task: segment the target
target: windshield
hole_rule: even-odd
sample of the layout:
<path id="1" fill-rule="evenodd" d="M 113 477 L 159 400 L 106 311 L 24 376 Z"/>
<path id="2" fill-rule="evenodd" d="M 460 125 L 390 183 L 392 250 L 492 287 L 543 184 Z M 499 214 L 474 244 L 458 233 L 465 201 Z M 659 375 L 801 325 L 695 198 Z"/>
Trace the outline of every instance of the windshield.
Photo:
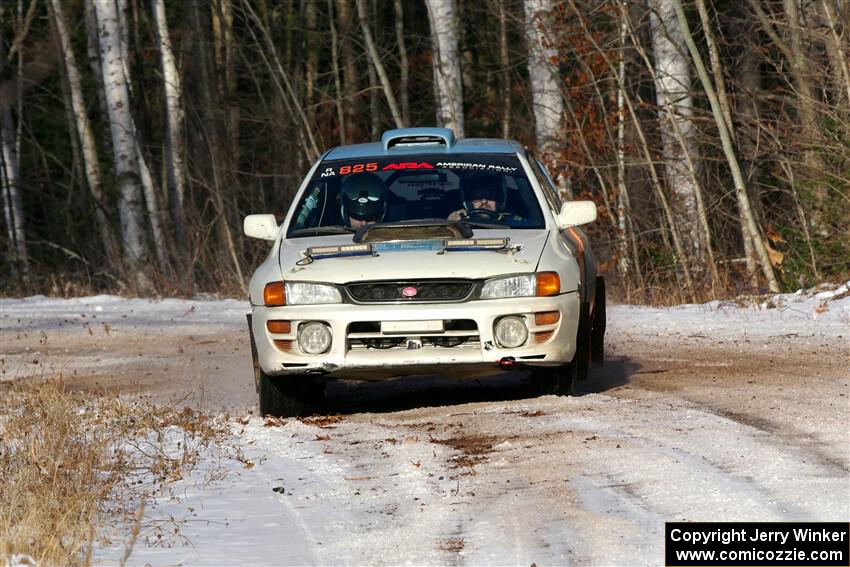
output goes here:
<path id="1" fill-rule="evenodd" d="M 322 161 L 295 209 L 287 237 L 293 237 L 354 232 L 366 224 L 429 220 L 458 221 L 473 227 L 490 228 L 531 229 L 544 228 L 545 224 L 538 202 L 518 158 L 511 155 L 454 154 L 450 155 L 417 155 Z"/>

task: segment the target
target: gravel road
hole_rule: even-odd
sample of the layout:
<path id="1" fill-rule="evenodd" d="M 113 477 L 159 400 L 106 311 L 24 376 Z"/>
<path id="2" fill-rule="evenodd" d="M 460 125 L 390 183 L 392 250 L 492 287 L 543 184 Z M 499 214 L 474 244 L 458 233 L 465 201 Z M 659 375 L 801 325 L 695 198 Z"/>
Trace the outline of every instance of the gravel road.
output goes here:
<path id="1" fill-rule="evenodd" d="M 662 560 L 664 521 L 759 521 L 850 520 L 850 355 L 847 310 L 825 326 L 778 325 L 757 315 L 693 324 L 699 313 L 665 319 L 664 311 L 611 308 L 606 366 L 595 370 L 574 396 L 529 398 L 523 373 L 470 383 L 418 378 L 376 383 L 343 383 L 330 386 L 328 415 L 267 425 L 259 418 L 246 419 L 239 433 L 258 462 L 239 497 L 253 503 L 249 509 L 230 513 L 229 526 L 255 526 L 242 544 L 219 552 L 245 563 L 285 557 L 310 563 L 583 564 L 657 564 Z M 7 380 L 61 372 L 71 387 L 149 396 L 161 403 L 191 404 L 244 416 L 256 404 L 242 306 L 234 301 L 217 308 L 187 303 L 136 305 L 131 313 L 128 304 L 67 305 L 41 318 L 22 316 L 27 306 L 3 306 L 2 376 Z M 191 564 L 206 563 L 197 550 L 221 537 L 222 528 L 184 529 L 195 551 L 181 558 Z M 138 557 L 156 562 L 167 557 L 152 549 Z M 283 494 L 270 491 L 275 484 L 286 484 Z"/>

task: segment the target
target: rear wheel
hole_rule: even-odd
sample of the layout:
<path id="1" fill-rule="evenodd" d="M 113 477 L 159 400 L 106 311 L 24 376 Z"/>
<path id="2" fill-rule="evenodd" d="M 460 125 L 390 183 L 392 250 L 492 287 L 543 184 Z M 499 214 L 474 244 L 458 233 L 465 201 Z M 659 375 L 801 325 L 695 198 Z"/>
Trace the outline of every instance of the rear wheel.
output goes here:
<path id="1" fill-rule="evenodd" d="M 595 365 L 602 365 L 604 362 L 604 336 L 607 322 L 605 281 L 602 276 L 598 276 L 596 280 L 596 286 L 594 308 L 592 318 L 591 339 L 591 359 Z"/>

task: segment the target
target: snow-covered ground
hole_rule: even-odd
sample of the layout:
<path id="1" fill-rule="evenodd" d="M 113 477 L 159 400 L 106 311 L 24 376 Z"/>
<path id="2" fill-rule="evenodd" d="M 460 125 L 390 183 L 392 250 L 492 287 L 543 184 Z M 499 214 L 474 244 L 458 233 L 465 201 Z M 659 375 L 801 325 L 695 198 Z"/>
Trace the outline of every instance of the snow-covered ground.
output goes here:
<path id="1" fill-rule="evenodd" d="M 750 303 L 725 302 L 664 308 L 611 306 L 609 310 L 609 358 L 575 397 L 527 397 L 523 375 L 471 384 L 425 379 L 333 387 L 330 404 L 336 415 L 300 420 L 265 420 L 249 413 L 254 399 L 245 346 L 245 301 L 132 300 L 103 296 L 60 301 L 41 297 L 0 300 L 0 349 L 5 380 L 60 372 L 121 390 L 111 380 L 136 380 L 137 391 L 178 393 L 194 384 L 201 364 L 207 379 L 206 406 L 231 408 L 232 445 L 210 448 L 208 457 L 192 475 L 172 485 L 170 494 L 150 503 L 129 564 L 171 565 L 386 564 L 662 564 L 665 520 L 850 521 L 850 282 L 836 289 L 788 294 Z M 119 563 L 128 526 L 114 526 L 118 538 L 94 557 L 99 564 Z M 156 379 L 168 367 L 168 385 Z"/>

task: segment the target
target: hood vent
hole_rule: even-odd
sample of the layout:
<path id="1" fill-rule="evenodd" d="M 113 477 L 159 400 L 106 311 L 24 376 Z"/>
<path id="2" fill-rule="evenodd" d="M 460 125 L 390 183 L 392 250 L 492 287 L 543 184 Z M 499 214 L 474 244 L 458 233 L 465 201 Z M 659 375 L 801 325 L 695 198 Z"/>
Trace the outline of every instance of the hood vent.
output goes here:
<path id="1" fill-rule="evenodd" d="M 427 147 L 430 146 L 442 147 L 447 149 L 453 147 L 456 141 L 455 134 L 451 129 L 443 128 L 404 128 L 385 132 L 382 136 L 382 145 L 384 150 Z"/>

